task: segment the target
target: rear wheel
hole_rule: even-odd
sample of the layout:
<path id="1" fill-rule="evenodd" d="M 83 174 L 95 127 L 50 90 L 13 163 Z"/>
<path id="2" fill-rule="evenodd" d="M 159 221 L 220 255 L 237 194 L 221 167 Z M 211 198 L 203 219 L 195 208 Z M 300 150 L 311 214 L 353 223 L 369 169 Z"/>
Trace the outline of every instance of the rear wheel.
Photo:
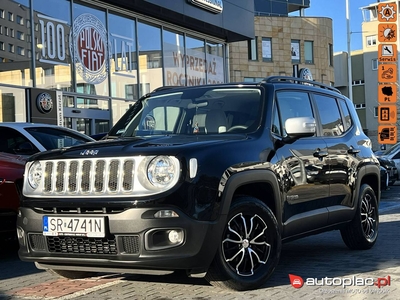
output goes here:
<path id="1" fill-rule="evenodd" d="M 64 278 L 71 279 L 81 279 L 93 277 L 97 275 L 97 273 L 95 272 L 80 271 L 62 270 L 47 269 L 46 271 L 47 271 L 50 273 L 55 274 Z"/>
<path id="2" fill-rule="evenodd" d="M 378 203 L 373 189 L 368 184 L 363 184 L 360 189 L 359 197 L 355 215 L 353 219 L 345 228 L 341 230 L 341 235 L 344 242 L 350 249 L 359 250 L 370 249 L 376 242 L 378 234 L 379 220 Z"/>
<path id="3" fill-rule="evenodd" d="M 248 290 L 257 288 L 265 282 L 273 272 L 279 260 L 281 249 L 281 238 L 275 216 L 269 208 L 258 199 L 251 197 L 244 196 L 235 198 L 228 215 L 227 222 L 215 257 L 205 277 L 212 285 L 239 291 L 244 290 Z"/>

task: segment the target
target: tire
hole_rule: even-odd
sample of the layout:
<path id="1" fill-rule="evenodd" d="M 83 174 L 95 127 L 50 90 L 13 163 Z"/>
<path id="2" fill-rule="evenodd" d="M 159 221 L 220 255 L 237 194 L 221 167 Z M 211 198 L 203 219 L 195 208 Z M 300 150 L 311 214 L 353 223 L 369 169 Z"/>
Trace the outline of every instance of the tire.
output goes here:
<path id="1" fill-rule="evenodd" d="M 341 235 L 343 240 L 347 247 L 353 250 L 364 250 L 369 249 L 374 246 L 378 236 L 379 219 L 379 215 L 377 199 L 373 190 L 368 184 L 363 184 L 360 189 L 357 207 L 356 208 L 356 213 L 353 219 L 345 228 L 341 230 Z"/>
<path id="2" fill-rule="evenodd" d="M 234 199 L 230 209 L 225 227 L 217 252 L 211 265 L 205 277 L 208 282 L 214 286 L 220 287 L 237 291 L 241 291 L 254 289 L 264 284 L 273 272 L 279 261 L 281 250 L 281 236 L 275 216 L 269 208 L 259 200 L 252 197 L 242 196 Z"/>
<path id="3" fill-rule="evenodd" d="M 64 270 L 46 269 L 49 273 L 55 274 L 61 277 L 69 279 L 81 279 L 93 277 L 97 275 L 97 273 L 96 272 L 78 271 Z"/>

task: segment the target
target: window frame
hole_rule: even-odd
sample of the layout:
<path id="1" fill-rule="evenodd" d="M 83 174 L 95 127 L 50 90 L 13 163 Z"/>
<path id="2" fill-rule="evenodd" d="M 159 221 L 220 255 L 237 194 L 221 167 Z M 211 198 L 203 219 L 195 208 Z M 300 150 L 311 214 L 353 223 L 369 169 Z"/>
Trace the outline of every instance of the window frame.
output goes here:
<path id="1" fill-rule="evenodd" d="M 301 57 L 300 44 L 300 40 L 293 40 L 292 38 L 291 43 L 291 59 L 292 63 L 296 64 L 301 62 Z"/>
<path id="2" fill-rule="evenodd" d="M 257 48 L 258 40 L 256 36 L 255 38 L 247 41 L 248 43 L 248 60 L 253 61 L 258 61 L 258 46 Z"/>
<path id="3" fill-rule="evenodd" d="M 309 40 L 305 40 L 304 43 L 304 56 L 305 64 L 314 64 L 314 41 Z M 309 54 L 311 54 L 311 59 L 307 59 Z M 311 45 L 311 49 L 309 50 L 307 46 L 310 45 Z M 311 51 L 311 53 L 308 53 L 308 51 Z"/>
<path id="4" fill-rule="evenodd" d="M 272 44 L 272 38 L 268 37 L 262 37 L 262 58 L 263 62 L 271 62 L 273 61 Z"/>

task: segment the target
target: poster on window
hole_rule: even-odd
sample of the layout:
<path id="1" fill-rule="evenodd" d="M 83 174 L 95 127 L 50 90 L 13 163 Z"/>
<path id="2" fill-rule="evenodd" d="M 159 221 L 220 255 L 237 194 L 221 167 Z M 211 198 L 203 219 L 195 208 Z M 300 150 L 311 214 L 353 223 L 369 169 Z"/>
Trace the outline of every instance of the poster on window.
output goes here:
<path id="1" fill-rule="evenodd" d="M 291 42 L 291 59 L 294 60 L 300 60 L 300 47 L 299 42 L 295 41 L 297 42 Z"/>
<path id="2" fill-rule="evenodd" d="M 271 41 L 272 40 L 262 40 L 262 55 L 263 59 L 269 60 L 273 59 L 272 58 Z"/>
<path id="3" fill-rule="evenodd" d="M 224 75 L 223 58 L 212 54 L 207 54 L 207 58 L 206 60 L 204 52 L 193 49 L 187 49 L 185 54 L 184 48 L 180 46 L 164 43 L 164 58 L 165 62 L 164 67 L 164 73 L 167 86 L 194 86 L 206 84 L 216 84 L 224 82 Z M 185 72 L 185 66 L 186 68 L 186 75 Z"/>

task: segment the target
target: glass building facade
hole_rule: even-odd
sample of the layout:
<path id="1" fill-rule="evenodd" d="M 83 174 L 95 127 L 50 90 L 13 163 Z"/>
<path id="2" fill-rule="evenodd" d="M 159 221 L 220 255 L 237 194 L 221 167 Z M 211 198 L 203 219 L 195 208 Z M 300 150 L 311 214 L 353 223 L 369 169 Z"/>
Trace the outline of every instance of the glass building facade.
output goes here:
<path id="1" fill-rule="evenodd" d="M 3 0 L 0 5 L 0 122 L 11 121 L 27 121 L 25 89 L 31 87 L 62 92 L 64 126 L 76 129 L 87 134 L 91 134 L 107 131 L 139 97 L 161 86 L 185 86 L 226 82 L 228 77 L 226 58 L 226 39 L 190 29 L 182 25 L 174 24 L 127 9 L 97 1 L 50 0 Z"/>

